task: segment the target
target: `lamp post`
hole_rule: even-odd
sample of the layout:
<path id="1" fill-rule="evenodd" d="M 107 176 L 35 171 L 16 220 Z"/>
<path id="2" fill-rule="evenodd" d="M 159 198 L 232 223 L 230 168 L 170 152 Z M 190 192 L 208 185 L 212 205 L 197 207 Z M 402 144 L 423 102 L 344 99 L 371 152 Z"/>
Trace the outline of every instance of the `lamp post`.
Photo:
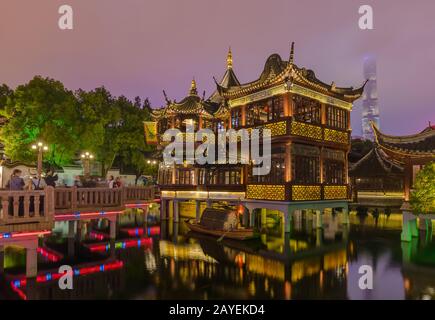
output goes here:
<path id="1" fill-rule="evenodd" d="M 94 157 L 93 155 L 88 152 L 86 152 L 81 155 L 81 156 L 83 163 L 84 171 L 84 175 L 87 179 L 90 175 L 90 162 Z"/>
<path id="2" fill-rule="evenodd" d="M 38 152 L 37 165 L 37 169 L 38 179 L 41 179 L 42 171 L 43 152 L 48 150 L 48 147 L 41 142 L 37 142 L 39 143 L 32 145 L 31 149 L 39 151 Z"/>

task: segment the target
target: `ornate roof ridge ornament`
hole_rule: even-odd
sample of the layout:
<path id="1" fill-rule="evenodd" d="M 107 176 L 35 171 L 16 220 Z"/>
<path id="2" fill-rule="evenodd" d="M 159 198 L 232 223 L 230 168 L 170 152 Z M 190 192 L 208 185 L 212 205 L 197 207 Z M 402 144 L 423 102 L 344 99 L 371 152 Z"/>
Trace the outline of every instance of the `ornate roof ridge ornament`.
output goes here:
<path id="1" fill-rule="evenodd" d="M 193 78 L 191 82 L 191 87 L 189 93 L 189 95 L 194 96 L 198 95 L 196 83 L 195 79 Z"/>
<path id="2" fill-rule="evenodd" d="M 230 45 L 229 48 L 227 56 L 227 69 L 232 69 L 233 65 L 233 61 L 231 47 Z"/>
<path id="3" fill-rule="evenodd" d="M 289 64 L 293 65 L 294 61 L 294 44 L 296 43 L 292 42 L 291 44 L 291 48 L 289 60 Z"/>
<path id="4" fill-rule="evenodd" d="M 166 90 L 163 90 L 163 94 L 166 102 L 168 106 L 169 105 L 171 104 L 171 100 L 167 98 L 169 97 L 167 95 L 165 91 Z"/>

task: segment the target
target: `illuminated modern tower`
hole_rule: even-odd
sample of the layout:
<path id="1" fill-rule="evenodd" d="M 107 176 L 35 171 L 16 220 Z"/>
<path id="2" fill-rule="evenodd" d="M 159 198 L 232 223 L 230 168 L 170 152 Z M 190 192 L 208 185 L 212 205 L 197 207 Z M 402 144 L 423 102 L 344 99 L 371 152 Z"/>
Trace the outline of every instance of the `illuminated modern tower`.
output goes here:
<path id="1" fill-rule="evenodd" d="M 374 140 L 374 136 L 372 128 L 369 122 L 373 121 L 379 129 L 379 112 L 378 99 L 377 86 L 376 65 L 376 61 L 373 56 L 369 56 L 364 59 L 364 76 L 368 81 L 365 87 L 363 97 L 362 120 L 362 131 L 364 139 Z"/>

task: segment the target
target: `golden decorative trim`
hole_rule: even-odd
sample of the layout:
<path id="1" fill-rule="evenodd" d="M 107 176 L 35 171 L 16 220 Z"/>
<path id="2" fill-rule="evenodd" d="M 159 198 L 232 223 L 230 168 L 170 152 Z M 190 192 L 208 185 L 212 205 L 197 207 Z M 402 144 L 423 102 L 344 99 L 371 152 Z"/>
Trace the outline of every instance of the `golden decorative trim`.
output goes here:
<path id="1" fill-rule="evenodd" d="M 324 198 L 325 200 L 338 199 L 347 199 L 348 197 L 347 190 L 347 186 L 324 186 Z"/>
<path id="2" fill-rule="evenodd" d="M 285 199 L 285 185 L 247 185 L 246 192 L 246 198 L 251 199 L 267 200 L 284 201 Z"/>
<path id="3" fill-rule="evenodd" d="M 317 100 L 319 102 L 338 107 L 348 110 L 352 110 L 353 104 L 315 91 L 295 84 L 291 85 L 290 89 L 287 88 L 285 84 L 279 84 L 279 85 L 235 99 L 229 100 L 229 105 L 231 108 L 234 107 L 248 104 L 257 101 L 265 99 L 273 96 L 283 94 L 289 92 L 294 93 Z"/>
<path id="4" fill-rule="evenodd" d="M 306 137 L 318 140 L 322 140 L 322 128 L 319 126 L 317 126 L 301 122 L 296 121 L 292 121 L 291 126 L 291 134 L 294 135 Z"/>
<path id="5" fill-rule="evenodd" d="M 272 130 L 271 131 L 271 136 L 277 136 L 286 135 L 287 131 L 287 122 L 285 121 L 282 121 L 273 123 L 265 124 L 263 127 L 263 128 Z"/>
<path id="6" fill-rule="evenodd" d="M 335 106 L 338 107 L 343 108 L 350 111 L 352 108 L 353 104 L 348 102 L 343 101 L 339 99 L 329 96 L 295 84 L 293 84 L 290 89 L 290 92 L 305 96 L 316 100 L 322 103 Z"/>
<path id="7" fill-rule="evenodd" d="M 311 185 L 293 185 L 292 188 L 292 200 L 296 201 L 317 200 L 321 200 L 321 186 Z"/>
<path id="8" fill-rule="evenodd" d="M 328 128 L 325 128 L 324 131 L 324 140 L 343 144 L 348 144 L 349 142 L 348 133 L 346 132 L 336 130 Z"/>

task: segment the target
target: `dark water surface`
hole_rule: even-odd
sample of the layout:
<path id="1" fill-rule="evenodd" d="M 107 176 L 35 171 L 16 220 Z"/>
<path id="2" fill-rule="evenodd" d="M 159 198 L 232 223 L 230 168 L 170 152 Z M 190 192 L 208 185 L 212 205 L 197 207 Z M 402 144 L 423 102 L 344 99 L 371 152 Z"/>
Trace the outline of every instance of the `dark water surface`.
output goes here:
<path id="1" fill-rule="evenodd" d="M 225 239 L 220 242 L 213 238 L 190 233 L 184 223 L 175 224 L 171 222 L 157 223 L 151 214 L 146 220 L 140 212 L 130 212 L 122 216 L 119 223 L 117 240 L 111 242 L 105 238 L 108 233 L 108 224 L 104 221 L 81 222 L 81 236 L 75 231 L 74 237 L 68 236 L 68 222 L 57 222 L 52 235 L 40 241 L 40 247 L 47 249 L 49 254 L 40 251 L 38 262 L 38 280 L 22 281 L 25 268 L 25 252 L 19 248 L 11 247 L 6 249 L 5 272 L 2 276 L 1 298 L 9 299 L 251 299 L 435 299 L 435 248 L 431 234 L 423 233 L 411 243 L 400 242 L 400 216 L 381 217 L 375 222 L 370 216 L 363 220 L 352 214 L 350 227 L 341 225 L 339 217 L 330 215 L 324 218 L 324 229 L 313 229 L 311 221 L 295 220 L 291 234 L 284 235 L 280 220 L 268 219 L 267 225 L 263 225 L 261 239 L 245 242 L 238 242 Z M 72 265 L 75 273 L 72 290 L 61 290 L 55 278 L 59 265 Z M 362 290 L 359 286 L 359 268 L 363 265 L 369 265 L 373 271 L 373 290 Z"/>

